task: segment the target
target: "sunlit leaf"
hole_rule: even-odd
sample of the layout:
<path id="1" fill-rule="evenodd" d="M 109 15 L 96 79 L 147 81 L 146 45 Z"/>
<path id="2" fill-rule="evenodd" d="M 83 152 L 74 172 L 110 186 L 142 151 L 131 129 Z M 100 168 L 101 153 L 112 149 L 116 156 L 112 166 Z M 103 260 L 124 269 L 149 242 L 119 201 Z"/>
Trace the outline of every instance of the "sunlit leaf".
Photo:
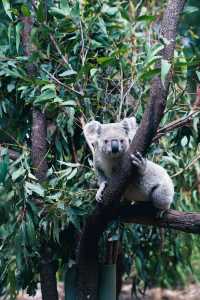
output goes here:
<path id="1" fill-rule="evenodd" d="M 162 59 L 161 62 L 161 80 L 164 87 L 165 87 L 165 81 L 169 73 L 171 66 L 171 64 L 166 60 Z"/>
<path id="2" fill-rule="evenodd" d="M 11 20 L 12 20 L 11 10 L 10 1 L 8 0 L 2 0 L 3 6 L 5 10 L 6 13 Z"/>

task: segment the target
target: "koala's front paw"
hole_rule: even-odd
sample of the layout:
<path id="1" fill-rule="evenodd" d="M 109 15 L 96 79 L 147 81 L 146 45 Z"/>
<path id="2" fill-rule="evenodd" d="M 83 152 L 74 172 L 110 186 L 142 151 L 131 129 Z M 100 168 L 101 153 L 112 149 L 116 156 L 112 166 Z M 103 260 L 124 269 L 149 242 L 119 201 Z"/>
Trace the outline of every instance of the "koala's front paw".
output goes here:
<path id="1" fill-rule="evenodd" d="M 102 203 L 103 201 L 103 194 L 105 189 L 107 185 L 107 183 L 108 182 L 104 181 L 100 184 L 100 186 L 96 194 L 96 200 L 98 203 Z"/>
<path id="2" fill-rule="evenodd" d="M 131 154 L 131 161 L 133 165 L 137 167 L 140 174 L 143 175 L 146 169 L 146 159 L 138 152 L 134 155 L 135 154 Z"/>

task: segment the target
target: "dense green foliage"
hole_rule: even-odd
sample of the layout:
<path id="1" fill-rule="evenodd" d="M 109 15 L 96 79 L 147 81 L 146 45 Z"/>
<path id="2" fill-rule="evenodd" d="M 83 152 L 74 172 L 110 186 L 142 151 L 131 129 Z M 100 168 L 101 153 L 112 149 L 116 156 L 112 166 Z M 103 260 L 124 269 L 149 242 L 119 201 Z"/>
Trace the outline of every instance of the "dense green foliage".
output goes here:
<path id="1" fill-rule="evenodd" d="M 69 266 L 74 258 L 74 230 L 79 231 L 83 225 L 84 219 L 93 206 L 96 188 L 90 153 L 85 144 L 81 127 L 82 123 L 94 118 L 104 122 L 114 121 L 135 114 L 139 122 L 149 99 L 150 81 L 159 72 L 164 79 L 170 66 L 163 60 L 161 70 L 155 68 L 155 64 L 159 57 L 159 52 L 167 41 L 157 36 L 165 1 L 115 1 L 111 0 L 99 1 L 50 1 L 38 1 L 34 11 L 30 6 L 30 1 L 20 0 L 13 1 L 3 0 L 0 9 L 1 22 L 0 33 L 0 143 L 2 147 L 0 165 L 0 291 L 9 293 L 14 297 L 17 290 L 27 288 L 32 293 L 38 281 L 39 252 L 41 241 L 45 238 L 51 242 L 55 255 L 54 259 L 59 261 L 59 270 L 61 275 L 64 263 Z M 197 238 L 189 234 L 181 234 L 166 230 L 164 242 L 161 241 L 159 230 L 152 228 L 144 228 L 138 225 L 118 227 L 114 226 L 105 235 L 101 245 L 103 250 L 108 234 L 119 237 L 122 241 L 126 270 L 134 279 L 134 284 L 137 288 L 148 285 L 179 285 L 200 277 L 198 269 L 199 263 L 198 243 Z M 200 209 L 198 185 L 199 161 L 194 159 L 199 156 L 199 119 L 195 118 L 192 125 L 183 127 L 168 134 L 150 147 L 149 158 L 165 167 L 173 177 L 176 190 L 175 200 L 173 206 L 178 209 L 192 211 Z M 166 112 L 161 125 L 165 125 L 178 118 L 186 116 L 191 110 L 195 97 L 196 84 L 200 78 L 199 62 L 200 56 L 198 30 L 199 11 L 200 5 L 198 0 L 189 1 L 182 17 L 175 55 L 171 68 L 173 72 L 173 81 L 171 85 Z M 46 114 L 48 125 L 48 179 L 42 186 L 38 183 L 31 166 L 31 117 L 32 107 L 40 108 Z M 33 15 L 35 22 L 31 35 L 33 54 L 28 60 L 24 55 L 21 39 L 22 26 L 21 17 Z M 28 62 L 35 65 L 37 69 L 36 76 L 32 79 L 27 72 L 26 66 Z M 9 150 L 14 150 L 20 154 L 16 161 L 9 158 Z M 43 200 L 43 208 L 38 207 L 32 199 L 36 197 Z M 191 166 L 186 168 L 192 162 Z"/>

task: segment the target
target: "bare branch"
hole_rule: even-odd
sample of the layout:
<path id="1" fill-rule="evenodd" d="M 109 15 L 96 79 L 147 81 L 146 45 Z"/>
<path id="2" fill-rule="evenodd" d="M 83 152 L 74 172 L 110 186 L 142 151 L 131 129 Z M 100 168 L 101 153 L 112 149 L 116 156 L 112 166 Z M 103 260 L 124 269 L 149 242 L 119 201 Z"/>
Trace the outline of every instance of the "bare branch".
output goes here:
<path id="1" fill-rule="evenodd" d="M 68 64 L 68 60 L 67 59 L 62 53 L 58 45 L 58 44 L 52 34 L 50 34 L 50 38 L 54 46 L 61 57 L 63 61 L 67 66 Z"/>
<path id="2" fill-rule="evenodd" d="M 191 111 L 188 115 L 184 117 L 177 120 L 171 122 L 165 126 L 159 129 L 158 130 L 156 135 L 153 139 L 153 142 L 156 141 L 167 133 L 173 131 L 175 129 L 181 128 L 181 127 L 189 125 L 194 118 L 200 113 L 196 111 Z"/>
<path id="3" fill-rule="evenodd" d="M 49 78 L 52 78 L 55 82 L 64 87 L 68 90 L 75 93 L 80 96 L 83 96 L 83 93 L 76 90 L 65 84 L 58 79 L 52 74 L 43 68 L 41 69 L 51 77 Z"/>

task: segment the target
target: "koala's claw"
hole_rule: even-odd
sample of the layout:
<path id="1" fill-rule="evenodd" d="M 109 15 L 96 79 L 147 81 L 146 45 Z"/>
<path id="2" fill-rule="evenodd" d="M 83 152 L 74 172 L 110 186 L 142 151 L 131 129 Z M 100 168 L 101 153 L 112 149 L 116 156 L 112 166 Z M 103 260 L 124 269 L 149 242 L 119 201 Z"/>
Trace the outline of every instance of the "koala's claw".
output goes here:
<path id="1" fill-rule="evenodd" d="M 140 154 L 142 153 L 136 152 L 136 154 L 131 154 L 131 160 L 133 165 L 137 167 L 140 173 L 140 174 L 144 174 L 146 167 L 146 159 Z"/>
<path id="2" fill-rule="evenodd" d="M 162 219 L 165 215 L 167 213 L 168 209 L 163 209 L 165 210 L 158 210 L 158 212 L 156 214 L 156 219 Z"/>
<path id="3" fill-rule="evenodd" d="M 105 190 L 107 186 L 107 182 L 105 181 L 103 181 L 100 185 L 99 189 L 97 191 L 96 196 L 96 200 L 98 203 L 102 203 L 103 201 L 103 196 L 104 190 Z"/>

